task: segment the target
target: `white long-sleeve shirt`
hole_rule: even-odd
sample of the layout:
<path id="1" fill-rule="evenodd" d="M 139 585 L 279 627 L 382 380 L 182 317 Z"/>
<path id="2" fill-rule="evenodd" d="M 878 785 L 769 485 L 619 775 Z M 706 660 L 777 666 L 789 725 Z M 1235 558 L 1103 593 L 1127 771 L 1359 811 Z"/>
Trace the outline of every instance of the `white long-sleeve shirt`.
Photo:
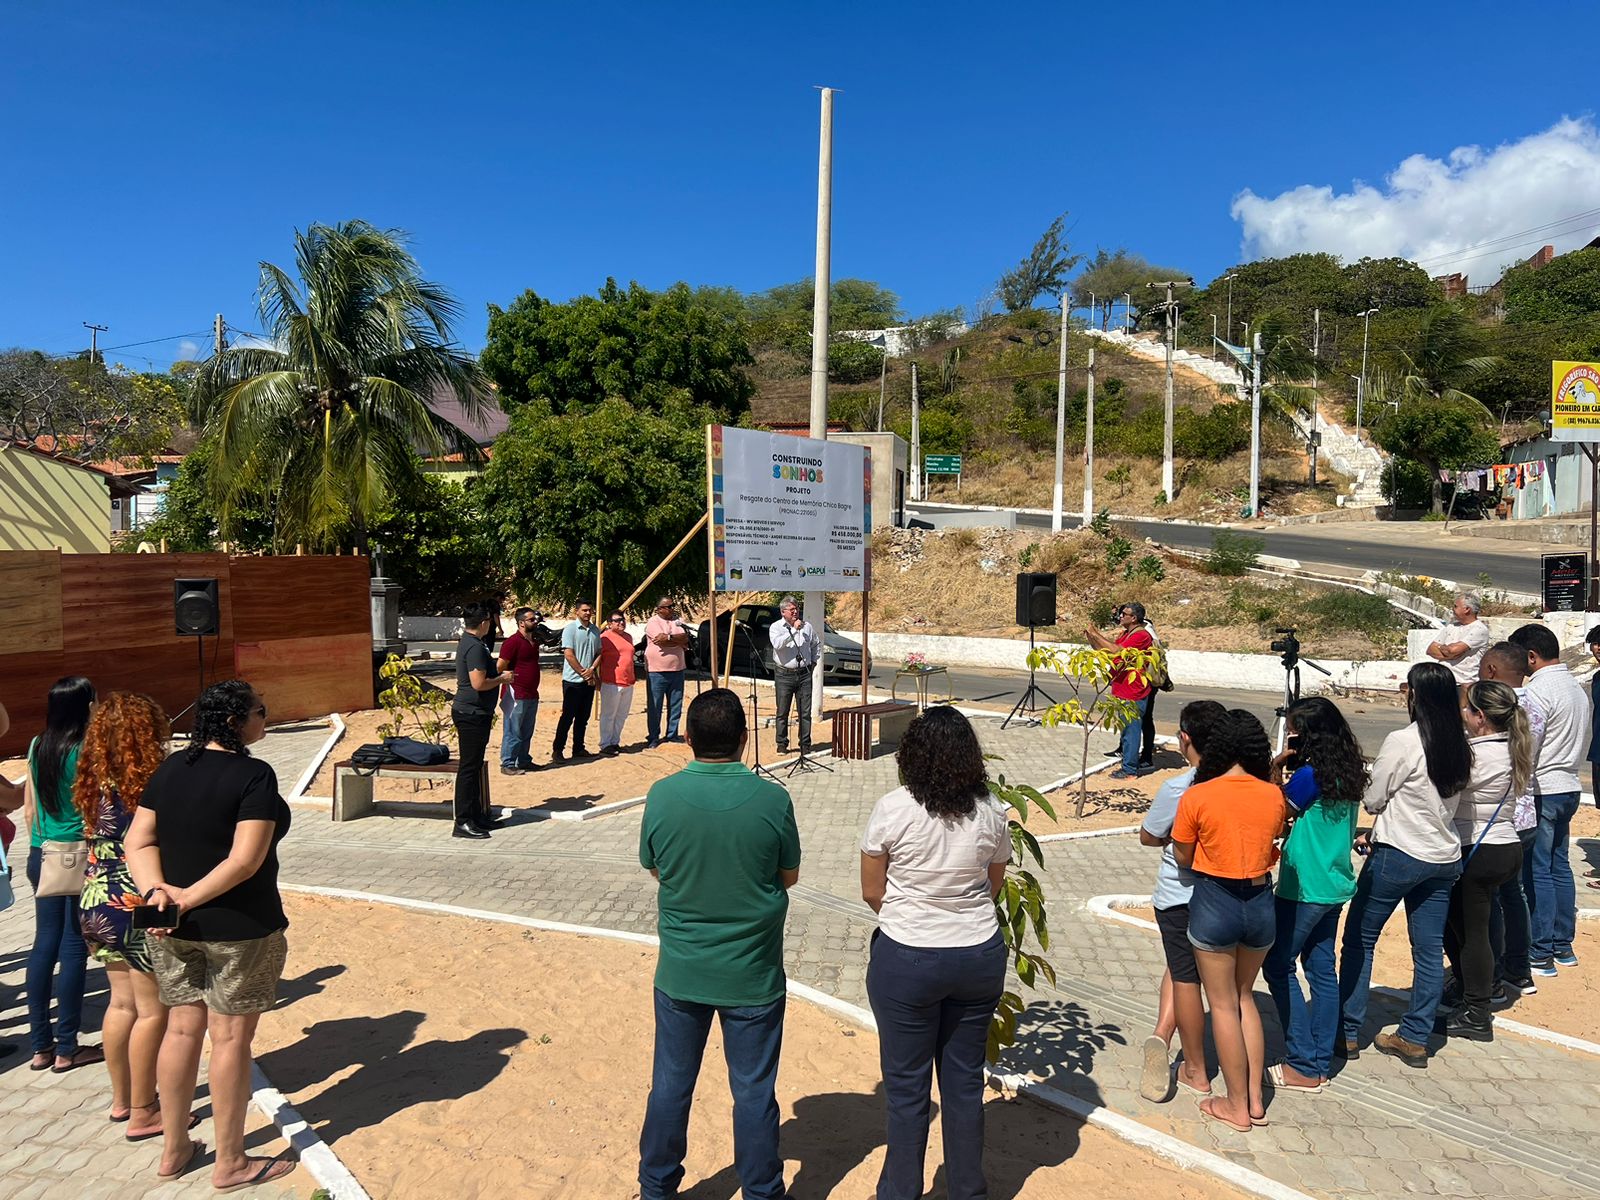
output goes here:
<path id="1" fill-rule="evenodd" d="M 1371 841 L 1394 847 L 1416 859 L 1434 863 L 1454 862 L 1461 855 L 1461 841 L 1454 824 L 1458 803 L 1457 795 L 1441 796 L 1429 777 L 1419 728 L 1414 722 L 1386 736 L 1371 770 L 1369 785 L 1363 797 L 1363 809 L 1376 816 Z"/>
<path id="2" fill-rule="evenodd" d="M 802 621 L 798 630 L 781 619 L 772 622 L 768 628 L 769 636 L 777 665 L 786 669 L 808 669 L 816 663 L 818 652 L 817 640 L 811 623 Z"/>
<path id="3" fill-rule="evenodd" d="M 1538 794 L 1545 796 L 1582 791 L 1576 765 L 1584 760 L 1591 731 L 1590 701 L 1564 664 L 1553 663 L 1542 667 L 1527 678 L 1525 686 L 1544 714 L 1545 726 L 1535 774 L 1535 787 Z"/>

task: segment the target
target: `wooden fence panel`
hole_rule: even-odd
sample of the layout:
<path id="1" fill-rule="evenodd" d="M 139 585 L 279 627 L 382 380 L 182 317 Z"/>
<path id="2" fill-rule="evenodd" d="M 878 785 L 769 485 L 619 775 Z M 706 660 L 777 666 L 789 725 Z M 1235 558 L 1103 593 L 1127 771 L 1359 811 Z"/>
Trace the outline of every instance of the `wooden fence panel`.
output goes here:
<path id="1" fill-rule="evenodd" d="M 0 742 L 0 758 L 20 753 L 43 724 L 46 693 L 55 680 L 67 674 L 86 674 L 100 691 L 133 690 L 149 694 L 173 714 L 192 704 L 200 685 L 231 677 L 249 678 L 267 694 L 272 720 L 288 720 L 368 707 L 373 703 L 368 559 L 360 557 L 295 556 L 230 558 L 221 554 L 182 555 L 66 554 L 51 552 L 0 552 L 0 697 L 12 717 L 12 729 Z M 198 639 L 175 633 L 172 582 L 179 578 L 216 578 L 219 592 L 219 636 Z"/>

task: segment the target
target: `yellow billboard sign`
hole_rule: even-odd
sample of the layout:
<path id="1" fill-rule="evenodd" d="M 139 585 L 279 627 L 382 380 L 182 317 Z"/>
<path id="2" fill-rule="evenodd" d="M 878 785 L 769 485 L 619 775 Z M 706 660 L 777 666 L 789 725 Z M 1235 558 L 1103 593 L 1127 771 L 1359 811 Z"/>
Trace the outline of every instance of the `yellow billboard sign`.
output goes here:
<path id="1" fill-rule="evenodd" d="M 1600 363 L 1555 361 L 1552 365 L 1551 418 L 1553 441 L 1600 442 Z"/>

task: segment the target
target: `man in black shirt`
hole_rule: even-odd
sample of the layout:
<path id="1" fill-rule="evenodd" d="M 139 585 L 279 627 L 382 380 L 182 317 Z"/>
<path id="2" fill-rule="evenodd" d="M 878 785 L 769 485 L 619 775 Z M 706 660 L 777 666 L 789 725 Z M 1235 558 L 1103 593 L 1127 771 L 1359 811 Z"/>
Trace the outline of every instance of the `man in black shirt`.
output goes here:
<path id="1" fill-rule="evenodd" d="M 450 711 L 458 736 L 459 756 L 455 788 L 453 837 L 483 840 L 499 822 L 490 816 L 488 779 L 484 766 L 500 686 L 512 683 L 512 672 L 495 673 L 496 663 L 484 640 L 490 631 L 495 610 L 485 603 L 472 603 L 463 608 L 463 630 L 456 652 L 457 692 Z"/>

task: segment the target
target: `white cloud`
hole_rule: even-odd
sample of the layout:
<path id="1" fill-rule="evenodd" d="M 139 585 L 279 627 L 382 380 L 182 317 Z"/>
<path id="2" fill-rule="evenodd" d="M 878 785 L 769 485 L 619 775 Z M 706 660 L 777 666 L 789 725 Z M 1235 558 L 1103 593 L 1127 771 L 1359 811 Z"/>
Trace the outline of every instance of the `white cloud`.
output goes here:
<path id="1" fill-rule="evenodd" d="M 1396 255 L 1418 260 L 1433 276 L 1461 270 L 1480 283 L 1498 279 L 1502 267 L 1529 255 L 1548 242 L 1559 254 L 1587 242 L 1600 232 L 1600 135 L 1592 117 L 1562 119 L 1548 130 L 1488 149 L 1476 146 L 1457 147 L 1443 160 L 1416 153 L 1401 162 L 1379 188 L 1356 180 L 1349 191 L 1337 194 L 1328 186 L 1303 185 L 1266 199 L 1247 189 L 1236 195 L 1229 212 L 1242 226 L 1245 259 L 1327 250 L 1347 259 Z"/>
<path id="2" fill-rule="evenodd" d="M 248 334 L 233 332 L 230 337 L 229 344 L 232 348 L 242 348 L 275 350 L 282 349 L 277 343 L 271 340 Z"/>
<path id="3" fill-rule="evenodd" d="M 186 339 L 179 342 L 176 357 L 176 361 L 191 361 L 197 359 L 199 349 L 198 344 L 191 340 Z"/>

